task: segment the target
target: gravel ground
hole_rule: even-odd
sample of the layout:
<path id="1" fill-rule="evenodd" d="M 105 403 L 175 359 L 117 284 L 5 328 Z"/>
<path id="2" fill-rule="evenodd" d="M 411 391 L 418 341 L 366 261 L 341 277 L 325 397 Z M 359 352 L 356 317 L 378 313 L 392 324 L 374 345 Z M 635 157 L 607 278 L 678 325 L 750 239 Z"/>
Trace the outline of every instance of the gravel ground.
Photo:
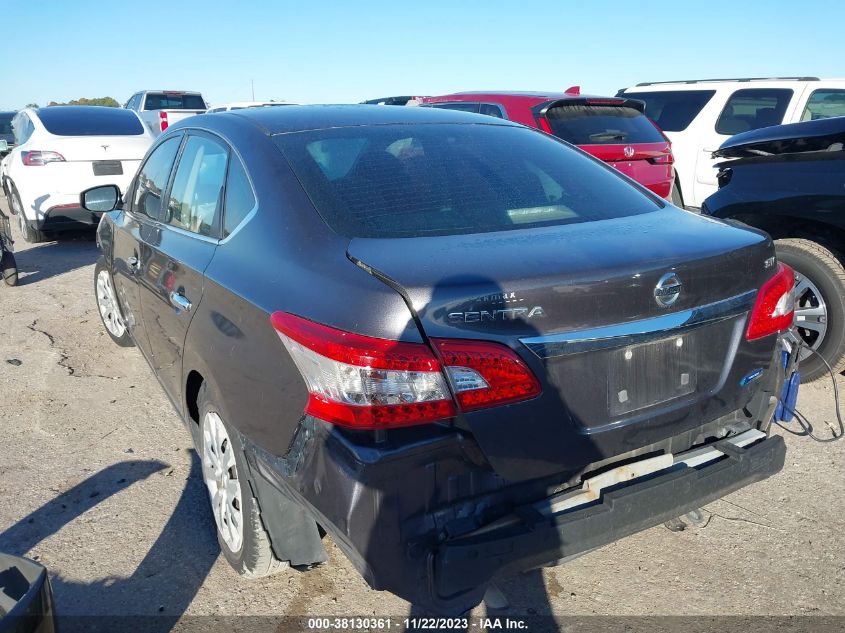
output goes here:
<path id="1" fill-rule="evenodd" d="M 0 428 L 4 437 L 0 452 L 0 549 L 40 560 L 51 572 L 58 613 L 77 616 L 154 615 L 157 630 L 166 630 L 182 616 L 213 616 L 223 631 L 233 627 L 228 615 L 407 616 L 410 605 L 388 593 L 371 591 L 335 546 L 328 543 L 329 563 L 309 572 L 291 571 L 252 583 L 238 578 L 220 554 L 195 455 L 188 436 L 139 352 L 114 346 L 100 323 L 93 297 L 93 266 L 99 254 L 90 235 L 37 245 L 17 241 L 20 287 L 0 287 Z M 780 474 L 708 506 L 708 526 L 673 533 L 659 526 L 604 548 L 566 565 L 503 581 L 499 586 L 511 604 L 504 616 L 640 615 L 845 615 L 845 556 L 843 552 L 845 480 L 845 442 L 822 445 L 787 434 L 787 465 Z M 821 428 L 835 419 L 831 384 L 825 381 L 803 387 L 799 405 Z"/>

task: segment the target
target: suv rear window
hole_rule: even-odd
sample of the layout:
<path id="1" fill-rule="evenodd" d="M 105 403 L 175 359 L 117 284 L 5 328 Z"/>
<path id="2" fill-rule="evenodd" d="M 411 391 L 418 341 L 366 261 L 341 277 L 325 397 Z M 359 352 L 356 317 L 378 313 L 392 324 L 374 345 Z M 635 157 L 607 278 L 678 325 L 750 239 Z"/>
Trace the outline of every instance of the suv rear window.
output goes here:
<path id="1" fill-rule="evenodd" d="M 351 237 L 409 237 L 489 232 L 594 221 L 653 212 L 662 205 L 621 178 L 614 170 L 546 136 L 526 128 L 495 125 L 450 124 L 394 125 L 339 128 L 277 135 L 275 139 L 323 219 L 337 233 Z"/>
<path id="2" fill-rule="evenodd" d="M 180 109 L 203 110 L 207 107 L 200 95 L 157 93 L 147 93 L 144 106 L 144 110 L 157 110 L 164 109 L 175 110 Z"/>
<path id="3" fill-rule="evenodd" d="M 645 113 L 662 131 L 676 132 L 685 130 L 711 99 L 715 94 L 715 90 L 686 90 L 684 91 L 665 91 L 620 93 L 623 96 L 643 101 L 647 104 Z"/>
<path id="4" fill-rule="evenodd" d="M 549 108 L 546 115 L 554 135 L 575 145 L 665 143 L 664 137 L 642 113 L 632 107 L 580 105 L 573 104 Z"/>
<path id="5" fill-rule="evenodd" d="M 90 106 L 51 106 L 37 110 L 37 116 L 48 132 L 58 136 L 124 136 L 144 134 L 144 128 L 141 122 L 133 111 L 117 108 Z"/>

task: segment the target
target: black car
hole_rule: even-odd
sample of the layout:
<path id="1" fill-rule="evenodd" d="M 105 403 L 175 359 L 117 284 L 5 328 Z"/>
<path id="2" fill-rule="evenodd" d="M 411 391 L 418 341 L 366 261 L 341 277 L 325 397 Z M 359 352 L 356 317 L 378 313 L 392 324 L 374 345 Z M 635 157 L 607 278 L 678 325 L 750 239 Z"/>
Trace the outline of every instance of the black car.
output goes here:
<path id="1" fill-rule="evenodd" d="M 785 375 L 781 340 L 791 324 L 792 271 L 777 262 L 769 236 L 679 210 L 564 142 L 508 121 L 447 110 L 358 106 L 288 106 L 192 117 L 159 137 L 122 200 L 114 188 L 99 187 L 82 194 L 86 208 L 105 212 L 97 233 L 103 256 L 95 268 L 96 299 L 106 327 L 117 344 L 137 344 L 191 432 L 201 458 L 223 552 L 238 572 L 252 577 L 326 560 L 320 536 L 327 531 L 374 589 L 388 590 L 432 612 L 462 612 L 477 604 L 494 575 L 549 565 L 683 514 L 782 468 L 786 445 L 767 431 Z"/>
<path id="2" fill-rule="evenodd" d="M 0 633 L 56 633 L 55 616 L 51 584 L 45 567 L 35 561 L 25 558 L 0 552 Z"/>
<path id="3" fill-rule="evenodd" d="M 810 381 L 827 374 L 826 361 L 836 373 L 845 369 L 845 205 L 845 116 L 764 128 L 737 135 L 726 141 L 713 156 L 731 159 L 717 165 L 719 190 L 705 201 L 702 212 L 720 218 L 732 218 L 768 232 L 775 240 L 778 258 L 794 269 L 796 278 L 795 301 L 795 325 L 805 345 L 801 361 L 802 380 Z M 824 360 L 811 353 L 808 349 L 815 350 Z"/>

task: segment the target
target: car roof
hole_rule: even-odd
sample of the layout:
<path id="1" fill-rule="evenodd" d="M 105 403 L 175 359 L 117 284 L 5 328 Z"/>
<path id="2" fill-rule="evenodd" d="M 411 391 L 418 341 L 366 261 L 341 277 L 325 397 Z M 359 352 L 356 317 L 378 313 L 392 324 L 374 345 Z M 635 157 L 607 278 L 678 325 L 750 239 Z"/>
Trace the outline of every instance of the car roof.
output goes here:
<path id="1" fill-rule="evenodd" d="M 201 93 L 197 91 L 183 90 L 152 89 L 142 90 L 137 92 L 144 93 L 164 93 L 178 95 L 201 95 Z"/>
<path id="2" fill-rule="evenodd" d="M 728 139 L 722 144 L 717 153 L 732 149 L 738 149 L 746 146 L 778 141 L 831 136 L 845 133 L 845 116 L 841 116 L 762 128 L 738 134 Z"/>
<path id="3" fill-rule="evenodd" d="M 267 134 L 271 135 L 310 130 L 344 127 L 398 124 L 424 124 L 453 123 L 499 125 L 520 127 L 515 123 L 482 115 L 442 109 L 399 106 L 388 108 L 357 104 L 355 105 L 292 105 L 281 108 L 252 108 L 198 116 L 184 121 L 189 128 L 191 121 L 198 123 L 204 119 L 211 121 L 213 116 L 219 119 L 235 117 L 250 120 Z"/>
<path id="4" fill-rule="evenodd" d="M 469 98 L 473 98 L 477 99 L 482 97 L 503 98 L 521 98 L 540 101 L 551 100 L 579 99 L 592 98 L 608 98 L 610 97 L 587 94 L 581 94 L 553 91 L 468 91 L 428 97 L 424 100 L 446 100 L 450 99 L 459 100 L 463 100 Z"/>
<path id="5" fill-rule="evenodd" d="M 845 79 L 837 78 L 822 79 L 815 77 L 773 77 L 769 78 L 750 78 L 716 79 L 684 80 L 672 81 L 644 82 L 622 89 L 619 93 L 633 94 L 637 92 L 644 92 L 688 90 L 704 90 L 727 86 L 739 88 L 756 87 L 786 87 L 798 84 L 813 84 L 818 83 L 820 87 L 831 84 L 838 85 L 845 85 Z"/>

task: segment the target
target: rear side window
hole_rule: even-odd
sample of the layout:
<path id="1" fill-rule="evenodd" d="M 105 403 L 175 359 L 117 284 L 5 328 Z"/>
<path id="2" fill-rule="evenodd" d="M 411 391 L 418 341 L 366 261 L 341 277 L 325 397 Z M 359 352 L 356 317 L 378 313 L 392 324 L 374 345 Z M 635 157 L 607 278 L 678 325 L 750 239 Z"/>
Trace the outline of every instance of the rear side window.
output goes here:
<path id="1" fill-rule="evenodd" d="M 665 143 L 665 139 L 648 118 L 635 108 L 616 106 L 566 105 L 551 108 L 545 113 L 554 135 L 576 145 L 618 144 Z"/>
<path id="2" fill-rule="evenodd" d="M 244 167 L 239 158 L 233 154 L 231 160 L 227 178 L 226 191 L 223 236 L 227 236 L 233 232 L 255 206 L 256 202 L 251 186 Z"/>
<path id="3" fill-rule="evenodd" d="M 716 124 L 716 132 L 720 134 L 731 135 L 782 123 L 790 100 L 793 94 L 792 89 L 739 89 L 730 96 Z"/>
<path id="4" fill-rule="evenodd" d="M 807 121 L 834 117 L 845 116 L 845 90 L 829 89 L 815 90 L 809 98 L 801 119 L 801 121 Z"/>
<path id="5" fill-rule="evenodd" d="M 167 214 L 163 221 L 173 226 L 209 237 L 215 235 L 226 175 L 228 149 L 221 144 L 208 138 L 199 136 L 190 136 L 185 144 L 174 178 L 169 200 Z"/>
<path id="6" fill-rule="evenodd" d="M 676 132 L 685 130 L 712 98 L 715 94 L 715 90 L 691 90 L 687 91 L 667 91 L 623 93 L 623 96 L 646 102 L 645 114 L 663 131 Z"/>
<path id="7" fill-rule="evenodd" d="M 182 137 L 178 136 L 168 139 L 161 143 L 150 155 L 138 175 L 132 210 L 137 213 L 146 215 L 153 219 L 158 220 L 160 215 L 162 199 Z"/>
<path id="8" fill-rule="evenodd" d="M 206 105 L 200 95 L 157 93 L 147 93 L 144 110 L 154 110 L 167 109 L 171 110 L 178 109 L 206 109 Z"/>
<path id="9" fill-rule="evenodd" d="M 21 113 L 13 119 L 12 127 L 15 139 L 15 143 L 19 145 L 28 141 L 34 131 L 34 127 L 28 116 L 25 114 Z"/>
<path id="10" fill-rule="evenodd" d="M 476 102 L 454 102 L 450 103 L 437 103 L 431 104 L 431 107 L 442 109 L 446 109 L 474 113 L 478 113 L 480 104 Z"/>
<path id="11" fill-rule="evenodd" d="M 145 134 L 142 123 L 132 111 L 125 109 L 94 106 L 53 106 L 39 109 L 37 115 L 42 124 L 49 133 L 59 136 L 128 136 Z"/>
<path id="12" fill-rule="evenodd" d="M 494 125 L 431 124 L 362 126 L 277 135 L 275 139 L 323 219 L 338 233 L 350 237 L 409 237 L 490 232 L 592 221 L 648 213 L 662 205 L 622 179 L 612 169 L 540 133 L 522 127 Z"/>

